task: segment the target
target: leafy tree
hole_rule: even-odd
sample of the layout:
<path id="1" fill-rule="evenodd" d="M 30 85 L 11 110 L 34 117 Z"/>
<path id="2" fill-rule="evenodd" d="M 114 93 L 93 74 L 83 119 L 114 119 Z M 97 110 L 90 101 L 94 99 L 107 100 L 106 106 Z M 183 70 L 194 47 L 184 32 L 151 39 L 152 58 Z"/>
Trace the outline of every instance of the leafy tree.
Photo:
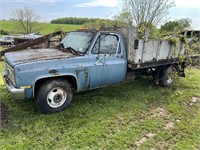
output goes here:
<path id="1" fill-rule="evenodd" d="M 157 39 L 162 37 L 161 36 L 159 29 L 157 29 L 155 25 L 151 24 L 148 26 L 149 36 L 149 38 L 153 39 Z M 144 39 L 146 26 L 145 27 L 146 24 L 145 23 L 141 23 L 139 26 L 138 31 L 139 34 L 139 38 Z"/>
<path id="2" fill-rule="evenodd" d="M 190 28 L 191 26 L 191 19 L 187 18 L 183 18 L 178 20 L 172 21 L 170 21 L 161 26 L 161 31 L 164 32 L 181 32 L 185 30 L 186 29 Z"/>
<path id="3" fill-rule="evenodd" d="M 170 21 L 161 26 L 161 31 L 173 32 L 174 30 L 178 28 L 179 24 L 178 22 L 174 21 Z"/>
<path id="4" fill-rule="evenodd" d="M 130 11 L 130 6 L 128 4 L 128 0 L 124 0 L 122 3 L 122 11 L 113 17 L 114 19 L 115 21 L 116 19 L 117 25 L 117 26 L 124 27 L 130 26 L 128 25 L 131 23 L 132 23 L 133 18 Z"/>
<path id="5" fill-rule="evenodd" d="M 17 9 L 13 11 L 13 15 L 15 20 L 18 22 L 19 26 L 17 28 L 21 30 L 24 34 L 28 34 L 36 31 L 35 27 L 37 22 L 39 21 L 40 17 L 40 16 L 35 13 L 31 8 L 25 7 L 23 8 Z"/>
<path id="6" fill-rule="evenodd" d="M 151 24 L 155 24 L 155 25 L 161 22 L 167 15 L 170 8 L 174 6 L 174 1 L 172 0 L 123 0 L 122 8 L 122 12 L 119 15 L 119 17 L 123 17 L 124 19 L 131 20 L 136 27 L 140 26 L 140 25 L 145 23 L 146 28 L 147 27 L 153 25 Z"/>
<path id="7" fill-rule="evenodd" d="M 192 20 L 188 18 L 181 18 L 183 19 L 175 20 L 178 22 L 180 30 L 184 30 L 190 28 L 191 28 L 191 24 Z"/>

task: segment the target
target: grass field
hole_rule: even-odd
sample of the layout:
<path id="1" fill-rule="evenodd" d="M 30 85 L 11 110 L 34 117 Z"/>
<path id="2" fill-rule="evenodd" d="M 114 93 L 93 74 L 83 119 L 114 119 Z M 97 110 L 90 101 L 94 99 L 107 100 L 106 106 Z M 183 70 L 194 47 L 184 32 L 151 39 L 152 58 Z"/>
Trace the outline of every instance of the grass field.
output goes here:
<path id="1" fill-rule="evenodd" d="M 45 34 L 53 32 L 59 29 L 63 29 L 61 30 L 68 32 L 66 31 L 70 31 L 81 28 L 83 26 L 79 25 L 71 25 L 65 24 L 67 25 L 63 24 L 56 24 L 42 23 L 38 23 L 36 26 L 37 31 L 41 33 L 41 34 Z M 2 30 L 8 31 L 12 33 L 19 33 L 19 29 L 17 29 L 17 22 L 11 21 L 0 21 L 0 30 L 4 29 Z"/>
<path id="2" fill-rule="evenodd" d="M 163 149 L 186 150 L 200 150 L 200 70 L 194 69 L 192 70 L 187 70 L 187 77 L 179 80 L 174 87 L 168 88 L 162 88 L 154 85 L 151 78 L 143 78 L 95 90 L 75 94 L 72 104 L 65 110 L 59 113 L 48 115 L 44 115 L 39 112 L 33 100 L 27 101 L 23 100 L 19 101 L 12 100 L 3 83 L 2 76 L 0 76 L 0 99 L 8 109 L 9 113 L 9 123 L 3 128 L 1 128 L 0 137 L 0 149 L 4 150 L 11 149 L 40 149 L 121 149 L 158 150 Z M 59 28 L 68 31 L 79 28 L 82 26 L 49 24 L 42 23 L 38 25 L 42 34 L 50 33 Z M 15 32 L 15 23 L 8 21 L 4 22 L 0 21 L 0 29 Z M 4 62 L 0 62 L 0 74 L 5 67 Z"/>
<path id="3" fill-rule="evenodd" d="M 9 111 L 9 122 L 5 128 L 1 129 L 0 149 L 58 149 L 139 149 L 144 150 L 148 149 L 154 150 L 163 149 L 186 150 L 198 150 L 200 146 L 200 70 L 193 69 L 187 72 L 187 78 L 182 78 L 171 88 L 163 88 L 156 86 L 152 83 L 151 78 L 142 78 L 112 86 L 86 92 L 75 94 L 72 104 L 65 110 L 59 113 L 48 115 L 41 114 L 36 107 L 34 101 L 13 101 L 3 85 L 2 77 L 0 77 L 0 99 L 7 107 Z M 3 62 L 0 62 L 0 73 L 5 66 Z"/>

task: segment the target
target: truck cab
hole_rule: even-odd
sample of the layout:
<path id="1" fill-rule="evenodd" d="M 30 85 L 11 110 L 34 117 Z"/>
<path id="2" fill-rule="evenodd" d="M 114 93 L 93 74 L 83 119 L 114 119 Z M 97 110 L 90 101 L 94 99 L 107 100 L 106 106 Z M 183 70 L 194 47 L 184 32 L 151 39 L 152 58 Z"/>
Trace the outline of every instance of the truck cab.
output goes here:
<path id="1" fill-rule="evenodd" d="M 122 36 L 115 32 L 97 31 L 79 30 L 77 31 L 69 32 L 62 40 L 57 49 L 32 49 L 6 53 L 5 55 L 6 69 L 3 73 L 4 80 L 8 91 L 10 92 L 14 99 L 35 99 L 36 104 L 42 113 L 51 113 L 61 111 L 69 105 L 73 96 L 72 88 L 78 92 L 88 90 L 121 82 L 121 81 L 125 80 L 127 69 L 127 58 L 125 45 Z"/>

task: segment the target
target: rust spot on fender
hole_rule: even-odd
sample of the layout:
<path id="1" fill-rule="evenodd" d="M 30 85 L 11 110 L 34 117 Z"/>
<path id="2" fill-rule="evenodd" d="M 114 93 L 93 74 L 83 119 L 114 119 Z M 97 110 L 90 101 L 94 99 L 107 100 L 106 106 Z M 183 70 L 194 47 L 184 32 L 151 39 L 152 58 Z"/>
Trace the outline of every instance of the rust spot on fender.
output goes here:
<path id="1" fill-rule="evenodd" d="M 85 81 L 84 85 L 85 83 L 84 88 L 87 89 L 88 88 L 87 84 L 88 80 L 88 69 L 86 68 L 79 68 L 81 69 L 76 69 L 76 71 L 75 71 L 78 79 L 79 77 L 80 72 L 83 72 L 84 74 L 84 81 Z"/>
<path id="2" fill-rule="evenodd" d="M 50 70 L 49 73 L 53 75 L 58 75 L 58 70 Z"/>

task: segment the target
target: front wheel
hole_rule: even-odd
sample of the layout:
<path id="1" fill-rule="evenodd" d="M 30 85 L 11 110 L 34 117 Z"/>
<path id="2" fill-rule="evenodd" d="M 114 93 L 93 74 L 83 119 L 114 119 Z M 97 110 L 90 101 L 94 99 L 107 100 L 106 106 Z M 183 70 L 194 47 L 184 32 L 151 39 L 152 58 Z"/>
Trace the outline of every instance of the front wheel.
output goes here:
<path id="1" fill-rule="evenodd" d="M 54 79 L 46 81 L 44 84 L 43 83 L 40 87 L 36 95 L 36 104 L 41 112 L 47 114 L 51 113 L 58 112 L 66 108 L 70 103 L 72 99 L 73 95 L 72 91 L 71 86 L 68 82 L 68 81 L 61 79 Z"/>

